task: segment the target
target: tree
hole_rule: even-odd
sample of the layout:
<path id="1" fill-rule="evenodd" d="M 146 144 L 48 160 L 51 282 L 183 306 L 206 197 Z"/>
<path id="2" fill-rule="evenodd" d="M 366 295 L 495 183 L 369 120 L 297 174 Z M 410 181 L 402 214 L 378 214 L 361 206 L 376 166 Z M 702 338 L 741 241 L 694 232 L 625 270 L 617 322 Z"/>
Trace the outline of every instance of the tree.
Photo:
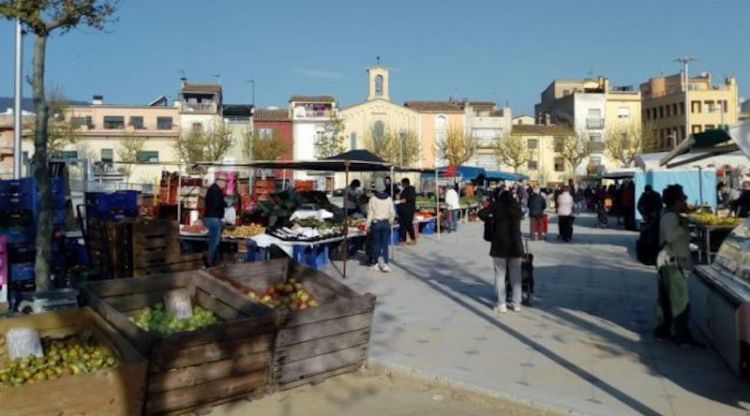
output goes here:
<path id="1" fill-rule="evenodd" d="M 634 161 L 637 155 L 641 153 L 646 145 L 652 141 L 655 135 L 655 129 L 651 123 L 647 123 L 643 124 L 633 121 L 626 123 L 620 123 L 609 126 L 606 130 L 606 134 L 604 146 L 611 158 L 618 161 L 624 167 L 629 167 Z"/>
<path id="2" fill-rule="evenodd" d="M 252 143 L 252 152 L 253 160 L 264 161 L 274 161 L 284 155 L 289 149 L 274 130 L 270 136 L 263 137 L 257 132 L 253 136 L 251 141 Z"/>
<path id="3" fill-rule="evenodd" d="M 0 0 L 0 15 L 9 19 L 19 19 L 27 33 L 34 33 L 34 48 L 32 64 L 32 84 L 35 115 L 33 170 L 40 197 L 40 209 L 37 223 L 35 273 L 36 290 L 41 291 L 48 290 L 50 286 L 49 273 L 49 261 L 51 257 L 52 219 L 52 197 L 48 163 L 49 117 L 49 104 L 45 97 L 45 73 L 47 40 L 53 32 L 65 33 L 79 26 L 87 26 L 97 30 L 102 30 L 116 9 L 117 0 L 40 0 L 32 1 Z"/>
<path id="4" fill-rule="evenodd" d="M 456 129 L 450 129 L 445 139 L 437 143 L 437 147 L 440 155 L 452 165 L 460 165 L 470 160 L 474 155 L 478 146 L 478 139 L 465 133 L 464 131 Z"/>
<path id="5" fill-rule="evenodd" d="M 322 159 L 334 156 L 343 152 L 346 150 L 344 133 L 345 127 L 343 119 L 336 114 L 334 112 L 327 123 L 326 122 L 324 133 L 318 138 L 314 144 L 317 158 Z"/>
<path id="6" fill-rule="evenodd" d="M 559 149 L 560 156 L 567 162 L 571 169 L 571 175 L 575 177 L 575 169 L 581 164 L 583 160 L 591 154 L 592 150 L 592 141 L 584 131 L 575 132 L 571 130 L 568 134 L 561 136 L 555 136 L 555 141 L 561 141 Z M 555 143 L 555 147 L 558 148 L 558 143 Z"/>
<path id="7" fill-rule="evenodd" d="M 174 146 L 180 160 L 186 163 L 191 164 L 202 161 L 220 161 L 227 153 L 232 145 L 232 141 L 231 132 L 226 127 L 223 122 L 218 122 L 209 129 L 194 129 L 181 135 Z"/>
<path id="8" fill-rule="evenodd" d="M 502 137 L 496 137 L 493 141 L 493 149 L 499 164 L 510 166 L 516 173 L 519 168 L 528 162 L 532 156 L 527 143 L 523 136 L 507 134 Z"/>
<path id="9" fill-rule="evenodd" d="M 124 162 L 122 170 L 129 182 L 129 180 L 132 173 L 133 163 L 138 162 L 138 153 L 142 151 L 145 144 L 145 138 L 136 136 L 132 134 L 129 134 L 123 138 L 117 146 L 116 151 L 117 156 L 120 162 Z"/>
<path id="10" fill-rule="evenodd" d="M 79 128 L 74 126 L 69 116 L 67 117 L 69 110 L 68 102 L 61 88 L 57 87 L 52 87 L 47 93 L 47 98 L 50 119 L 49 117 L 47 125 L 48 131 L 48 138 L 47 145 L 49 154 L 54 156 L 63 150 L 66 146 L 74 144 L 78 141 Z"/>
<path id="11" fill-rule="evenodd" d="M 398 133 L 387 130 L 377 135 L 375 131 L 371 131 L 367 143 L 368 150 L 390 163 L 400 166 L 410 166 L 418 161 L 420 153 L 420 144 L 419 139 L 413 131 L 403 131 Z"/>

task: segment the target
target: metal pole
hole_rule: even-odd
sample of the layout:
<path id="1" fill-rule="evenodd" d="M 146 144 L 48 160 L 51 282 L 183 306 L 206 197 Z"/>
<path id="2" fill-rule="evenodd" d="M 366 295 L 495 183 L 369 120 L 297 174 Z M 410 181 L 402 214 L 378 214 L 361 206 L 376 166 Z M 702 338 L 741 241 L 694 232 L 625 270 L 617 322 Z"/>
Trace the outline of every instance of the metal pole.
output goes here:
<path id="1" fill-rule="evenodd" d="M 255 81 L 253 80 L 248 81 L 252 84 L 252 104 L 255 108 Z"/>
<path id="2" fill-rule="evenodd" d="M 435 180 L 436 212 L 436 216 L 437 238 L 440 242 L 440 229 L 441 231 L 440 222 L 441 224 L 440 217 L 440 209 L 439 192 L 438 173 L 438 169 L 436 166 L 435 173 Z"/>
<path id="3" fill-rule="evenodd" d="M 344 236 L 343 259 L 343 277 L 345 280 L 347 271 L 348 249 L 348 214 L 345 209 L 344 230 Z M 348 186 L 349 180 L 349 170 L 350 162 L 345 160 L 345 182 Z M 346 199 L 346 193 L 345 196 Z"/>
<path id="4" fill-rule="evenodd" d="M 391 187 L 390 192 L 393 205 L 395 210 L 394 189 L 394 183 L 395 177 L 394 168 L 395 167 L 391 166 Z M 390 226 L 391 232 L 389 244 L 390 246 L 390 257 L 394 259 L 395 253 L 395 244 L 393 244 L 393 232 L 394 228 L 392 223 Z M 400 237 L 399 240 L 400 242 Z"/>
<path id="5" fill-rule="evenodd" d="M 16 18 L 15 51 L 15 62 L 14 119 L 14 139 L 13 176 L 15 180 L 21 178 L 22 156 L 22 80 L 23 76 L 22 69 L 22 63 L 23 33 L 20 19 Z"/>
<path id="6" fill-rule="evenodd" d="M 695 61 L 697 58 L 692 57 L 688 56 L 684 56 L 673 59 L 675 60 L 672 61 L 681 63 L 683 66 L 683 86 L 685 97 L 685 134 L 683 140 L 688 138 L 691 134 L 690 118 L 689 115 L 692 108 L 690 104 L 689 97 L 689 79 L 688 66 L 689 62 Z"/>

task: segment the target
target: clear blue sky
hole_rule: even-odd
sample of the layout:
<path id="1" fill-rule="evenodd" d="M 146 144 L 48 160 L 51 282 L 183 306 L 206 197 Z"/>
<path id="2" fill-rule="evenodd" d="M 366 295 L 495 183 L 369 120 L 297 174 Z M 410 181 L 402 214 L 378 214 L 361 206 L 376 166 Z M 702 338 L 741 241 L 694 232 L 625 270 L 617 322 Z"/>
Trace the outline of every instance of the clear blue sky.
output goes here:
<path id="1" fill-rule="evenodd" d="M 738 78 L 741 95 L 750 96 L 750 1 L 622 0 L 431 1 L 415 0 L 344 1 L 164 0 L 122 0 L 117 22 L 110 24 L 105 34 L 82 28 L 54 38 L 48 43 L 48 81 L 61 86 L 70 99 L 89 100 L 92 94 L 103 94 L 107 103 L 145 103 L 159 95 L 175 96 L 181 69 L 192 82 L 216 81 L 211 75 L 220 73 L 227 103 L 250 102 L 250 79 L 255 79 L 258 106 L 284 106 L 291 94 L 333 94 L 343 106 L 359 102 L 366 96 L 365 70 L 380 54 L 383 64 L 391 68 L 391 96 L 397 102 L 418 99 L 444 99 L 455 96 L 510 102 L 516 114 L 532 112 L 542 90 L 555 78 L 579 78 L 591 74 L 608 76 L 614 85 L 634 85 L 660 73 L 675 73 L 680 69 L 671 59 L 686 54 L 701 58 L 691 66 L 691 73 L 710 70 L 716 82 L 730 73 Z M 13 25 L 3 20 L 0 25 L 0 96 L 12 96 Z M 26 58 L 30 62 L 32 41 L 28 38 Z"/>

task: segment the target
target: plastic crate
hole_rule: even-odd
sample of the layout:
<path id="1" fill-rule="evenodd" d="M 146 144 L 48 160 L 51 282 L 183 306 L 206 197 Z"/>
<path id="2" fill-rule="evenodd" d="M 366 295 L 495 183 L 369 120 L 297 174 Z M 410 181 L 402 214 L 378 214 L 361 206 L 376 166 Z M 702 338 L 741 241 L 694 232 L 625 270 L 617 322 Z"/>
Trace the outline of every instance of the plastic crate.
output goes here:
<path id="1" fill-rule="evenodd" d="M 20 178 L 22 179 L 4 180 L 0 180 L 0 194 L 5 194 L 12 193 L 10 194 L 21 193 L 28 193 L 32 194 L 36 193 L 36 181 L 32 178 Z"/>
<path id="2" fill-rule="evenodd" d="M 138 213 L 137 196 L 137 191 L 118 191 L 113 193 L 90 192 L 86 193 L 85 198 L 86 212 L 89 217 L 106 220 L 117 220 L 129 217 L 137 217 Z"/>
<path id="3" fill-rule="evenodd" d="M 34 226 L 34 211 L 29 209 L 15 209 L 17 210 L 0 211 L 0 228 L 4 229 L 11 228 L 20 228 Z"/>
<path id="4" fill-rule="evenodd" d="M 10 264 L 9 268 L 10 280 L 12 282 L 16 282 L 34 280 L 35 275 L 34 268 L 34 262 L 28 263 Z"/>
<path id="5" fill-rule="evenodd" d="M 8 211 L 15 210 L 36 210 L 38 207 L 39 201 L 36 193 L 24 192 L 18 193 L 6 193 L 0 194 L 0 210 Z"/>
<path id="6" fill-rule="evenodd" d="M 20 244 L 16 245 L 10 245 L 8 249 L 8 259 L 10 263 L 27 263 L 34 262 L 36 257 L 36 246 L 32 244 Z"/>
<path id="7" fill-rule="evenodd" d="M 268 252 L 267 248 L 259 247 L 253 240 L 248 240 L 246 244 L 245 262 L 251 262 L 266 261 Z"/>
<path id="8" fill-rule="evenodd" d="M 420 234 L 427 234 L 425 235 L 434 234 L 436 231 L 435 227 L 436 225 L 435 221 L 434 219 L 433 220 L 421 224 L 420 227 Z"/>
<path id="9" fill-rule="evenodd" d="M 15 227 L 13 228 L 8 228 L 0 230 L 0 234 L 5 236 L 7 241 L 9 245 L 28 244 L 33 244 L 35 241 L 36 234 L 34 229 L 31 227 Z"/>
<path id="10" fill-rule="evenodd" d="M 64 208 L 55 208 L 52 213 L 52 217 L 53 225 L 58 226 L 63 226 L 66 224 L 67 216 L 67 210 Z"/>
<path id="11" fill-rule="evenodd" d="M 308 266 L 315 269 L 319 268 L 327 264 L 329 260 L 328 247 L 327 245 L 317 246 L 305 246 L 295 245 L 293 248 L 293 259 L 297 262 Z"/>

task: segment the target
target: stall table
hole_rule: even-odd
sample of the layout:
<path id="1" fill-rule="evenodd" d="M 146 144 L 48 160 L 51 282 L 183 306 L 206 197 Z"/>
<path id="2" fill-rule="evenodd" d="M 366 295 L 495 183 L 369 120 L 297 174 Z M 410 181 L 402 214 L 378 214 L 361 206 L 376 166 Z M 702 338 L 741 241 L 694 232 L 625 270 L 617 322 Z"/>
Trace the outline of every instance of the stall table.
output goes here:
<path id="1" fill-rule="evenodd" d="M 698 254 L 698 262 L 701 264 L 711 264 L 717 253 L 718 247 L 737 225 L 714 225 L 706 224 L 690 219 L 689 220 L 697 234 L 697 241 L 699 249 Z"/>

